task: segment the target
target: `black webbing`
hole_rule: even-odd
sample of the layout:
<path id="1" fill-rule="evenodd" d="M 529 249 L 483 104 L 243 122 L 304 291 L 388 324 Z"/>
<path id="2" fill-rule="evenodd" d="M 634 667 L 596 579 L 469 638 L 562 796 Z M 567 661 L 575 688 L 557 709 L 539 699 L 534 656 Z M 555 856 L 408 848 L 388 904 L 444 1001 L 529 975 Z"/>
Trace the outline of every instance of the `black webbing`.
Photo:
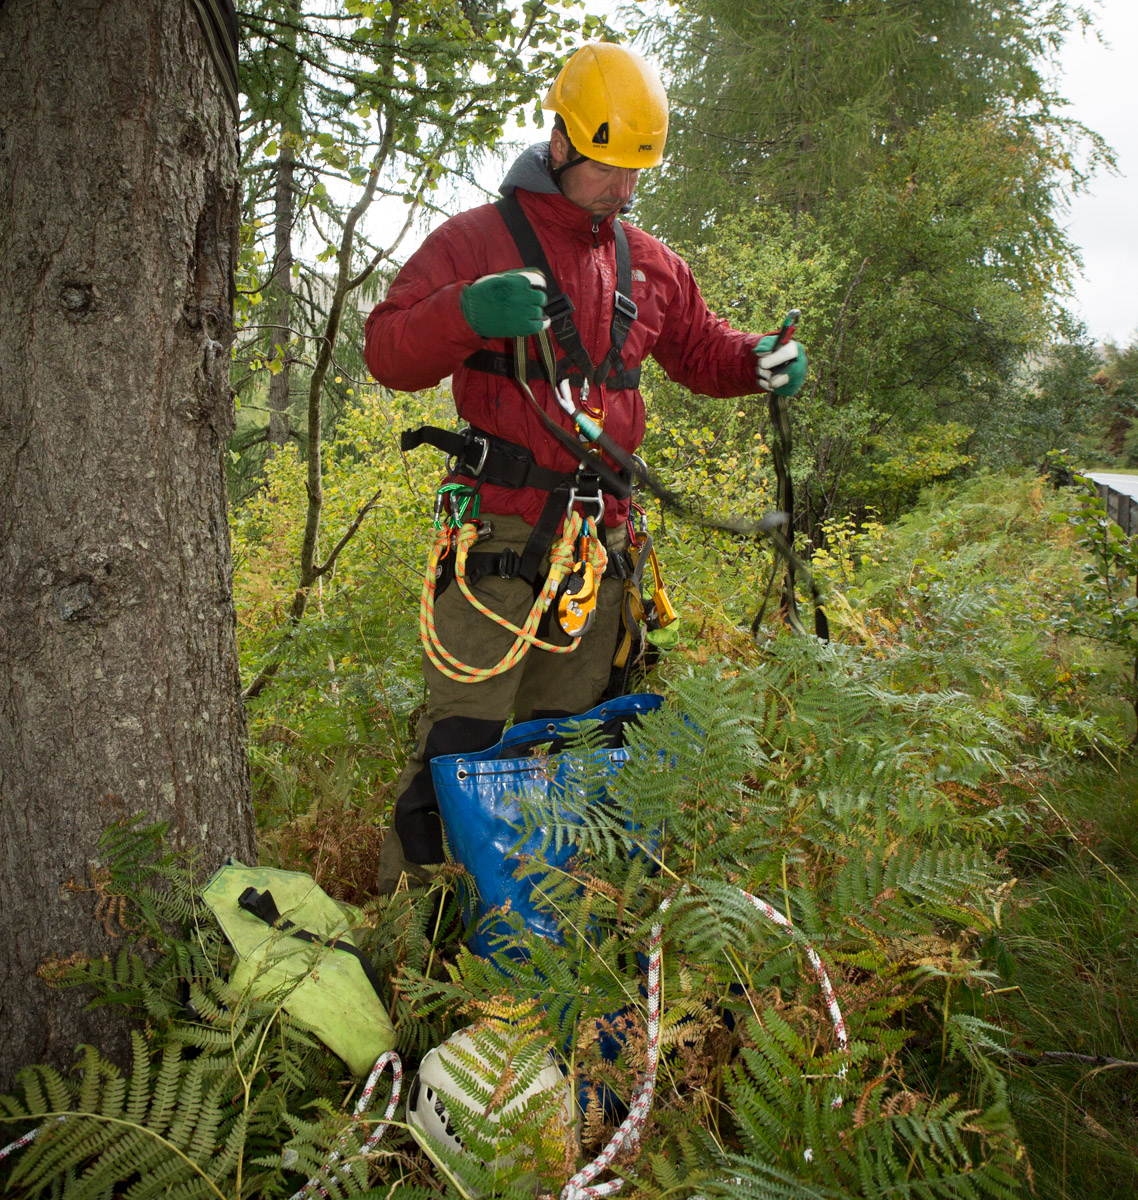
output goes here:
<path id="1" fill-rule="evenodd" d="M 238 121 L 240 116 L 238 61 L 238 20 L 233 0 L 191 0 L 191 4 L 203 33 L 221 85 Z"/>
<path id="2" fill-rule="evenodd" d="M 513 378 L 515 374 L 514 360 L 512 356 L 484 348 L 469 355 L 462 365 L 481 372 Z M 606 387 L 616 390 L 638 389 L 641 379 L 641 368 L 637 367 L 614 370 L 606 377 Z M 572 387 L 580 388 L 583 378 L 578 368 L 571 358 L 565 357 L 558 361 L 556 373 L 557 382 L 567 379 Z M 526 378 L 531 379 L 542 379 L 546 377 L 545 369 L 539 361 L 531 358 L 526 360 Z"/>
<path id="3" fill-rule="evenodd" d="M 258 892 L 255 887 L 250 886 L 244 890 L 238 899 L 239 907 L 273 928 L 286 932 L 291 936 L 303 941 L 348 953 L 357 959 L 374 991 L 382 1002 L 386 1003 L 381 981 L 369 959 L 351 942 L 338 939 L 324 939 L 306 929 L 299 927 L 280 914 L 274 899 L 269 891 Z"/>
<path id="4" fill-rule="evenodd" d="M 610 331 L 611 348 L 599 364 L 594 364 L 585 349 L 572 318 L 573 304 L 561 288 L 534 230 L 515 195 L 510 194 L 495 203 L 517 248 L 525 266 L 541 270 L 546 279 L 550 295 L 544 310 L 551 323 L 550 332 L 567 357 L 590 384 L 603 385 L 615 371 L 625 371 L 621 353 L 637 311 L 631 296 L 631 257 L 626 234 L 620 221 L 613 220 L 613 229 L 617 277 Z"/>
<path id="5" fill-rule="evenodd" d="M 785 398 L 772 391 L 768 398 L 768 411 L 773 431 L 772 454 L 776 477 L 776 501 L 778 509 L 787 516 L 784 526 L 770 533 L 777 553 L 760 607 L 751 625 L 752 636 L 756 636 L 766 609 L 779 559 L 785 559 L 786 569 L 782 592 L 782 601 L 786 622 L 798 632 L 805 632 L 799 615 L 795 590 L 795 568 L 801 571 L 809 587 L 814 607 L 816 637 L 829 641 L 828 623 L 812 573 L 793 549 L 795 531 L 793 484 L 789 466 L 793 446 L 792 433 Z"/>
<path id="6" fill-rule="evenodd" d="M 457 431 L 426 425 L 402 431 L 400 439 L 400 450 L 405 453 L 425 443 L 443 451 L 449 456 L 448 470 L 455 474 L 473 478 L 480 482 L 511 488 L 531 487 L 548 492 L 570 485 L 576 477 L 576 472 L 560 472 L 541 466 L 526 447 L 500 439 L 473 427 Z M 626 486 L 623 494 L 629 494 Z"/>

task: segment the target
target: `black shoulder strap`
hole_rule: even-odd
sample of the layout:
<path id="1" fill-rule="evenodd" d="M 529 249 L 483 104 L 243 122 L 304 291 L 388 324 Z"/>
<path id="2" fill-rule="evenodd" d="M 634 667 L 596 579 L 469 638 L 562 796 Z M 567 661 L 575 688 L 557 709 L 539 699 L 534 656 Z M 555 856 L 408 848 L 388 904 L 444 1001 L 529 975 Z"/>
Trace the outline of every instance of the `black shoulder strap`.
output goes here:
<path id="1" fill-rule="evenodd" d="M 515 195 L 511 194 L 495 203 L 525 265 L 542 271 L 548 283 L 550 295 L 544 310 L 551 321 L 550 332 L 566 355 L 589 383 L 602 384 L 612 373 L 625 371 L 621 352 L 638 311 L 631 297 L 631 256 L 626 234 L 619 220 L 613 223 L 617 278 L 610 332 L 611 349 L 599 365 L 594 365 L 584 347 L 572 318 L 574 306 L 562 290 L 534 230 Z"/>
<path id="2" fill-rule="evenodd" d="M 259 893 L 255 887 L 250 886 L 244 890 L 238 899 L 239 907 L 273 928 L 279 929 L 294 937 L 314 945 L 320 945 L 348 953 L 357 959 L 374 991 L 382 1003 L 386 1004 L 382 983 L 370 960 L 351 942 L 340 939 L 324 939 L 281 916 L 271 892 L 267 890 Z"/>

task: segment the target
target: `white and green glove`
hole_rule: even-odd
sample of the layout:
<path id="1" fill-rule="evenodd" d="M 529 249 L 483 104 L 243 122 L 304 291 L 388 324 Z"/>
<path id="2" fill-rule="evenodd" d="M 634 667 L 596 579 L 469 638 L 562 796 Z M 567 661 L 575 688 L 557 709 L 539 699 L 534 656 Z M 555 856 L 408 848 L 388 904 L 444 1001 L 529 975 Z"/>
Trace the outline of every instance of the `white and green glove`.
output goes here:
<path id="1" fill-rule="evenodd" d="M 805 350 L 797 341 L 791 340 L 777 347 L 777 335 L 769 334 L 760 339 L 753 351 L 758 358 L 756 373 L 759 390 L 792 397 L 799 391 L 805 380 L 807 372 L 807 358 Z"/>
<path id="2" fill-rule="evenodd" d="M 549 327 L 550 323 L 543 310 L 546 300 L 544 275 L 538 270 L 519 269 L 484 276 L 464 288 L 459 299 L 463 316 L 474 332 L 483 338 L 527 337 Z"/>

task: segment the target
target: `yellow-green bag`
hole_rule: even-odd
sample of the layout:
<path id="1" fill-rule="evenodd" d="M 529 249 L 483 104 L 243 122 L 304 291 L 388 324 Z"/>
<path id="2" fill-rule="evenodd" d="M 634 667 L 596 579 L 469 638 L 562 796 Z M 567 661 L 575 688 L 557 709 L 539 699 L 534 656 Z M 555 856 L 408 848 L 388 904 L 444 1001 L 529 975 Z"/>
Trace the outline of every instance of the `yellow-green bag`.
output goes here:
<path id="1" fill-rule="evenodd" d="M 308 874 L 269 868 L 251 868 L 231 859 L 213 875 L 203 892 L 203 900 L 214 914 L 239 958 L 229 981 L 236 990 L 258 997 L 277 991 L 288 992 L 282 1006 L 291 1016 L 309 1028 L 359 1076 L 367 1073 L 380 1055 L 394 1047 L 396 1039 L 375 970 L 358 948 L 350 931 L 353 910 L 332 900 Z"/>

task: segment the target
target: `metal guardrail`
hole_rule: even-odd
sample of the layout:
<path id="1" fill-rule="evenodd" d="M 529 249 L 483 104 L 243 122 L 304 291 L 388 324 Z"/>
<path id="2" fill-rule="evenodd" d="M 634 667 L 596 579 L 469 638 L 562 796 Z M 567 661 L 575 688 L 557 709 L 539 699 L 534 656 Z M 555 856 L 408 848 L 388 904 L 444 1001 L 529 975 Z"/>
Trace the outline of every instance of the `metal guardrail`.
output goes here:
<path id="1" fill-rule="evenodd" d="M 1106 505 L 1107 514 L 1130 538 L 1138 534 L 1138 476 L 1111 474 L 1100 472 L 1087 472 L 1086 477 L 1092 481 Z"/>

